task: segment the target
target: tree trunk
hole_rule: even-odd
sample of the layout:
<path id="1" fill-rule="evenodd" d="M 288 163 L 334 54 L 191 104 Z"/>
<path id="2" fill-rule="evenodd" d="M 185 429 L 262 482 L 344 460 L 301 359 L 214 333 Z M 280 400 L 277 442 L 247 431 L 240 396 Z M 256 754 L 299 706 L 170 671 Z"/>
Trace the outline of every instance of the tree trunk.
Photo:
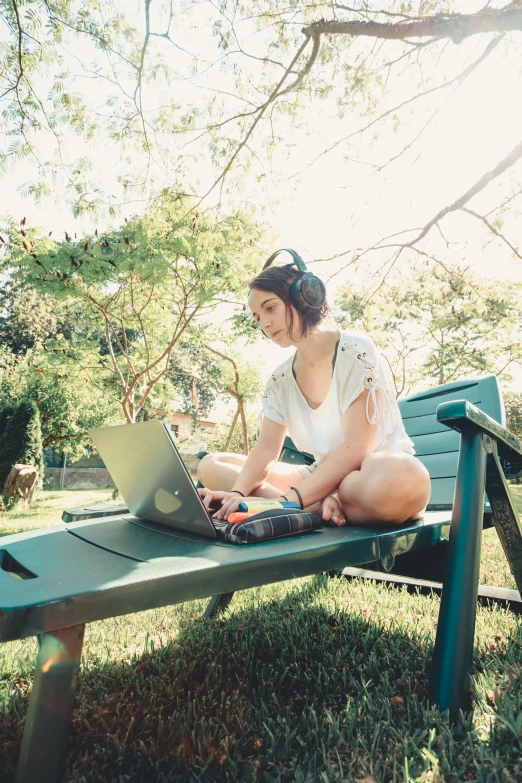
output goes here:
<path id="1" fill-rule="evenodd" d="M 228 452 L 233 435 L 239 415 L 239 405 L 235 413 L 229 432 L 227 438 L 224 450 L 226 452 Z"/>
<path id="2" fill-rule="evenodd" d="M 34 491 L 38 477 L 38 471 L 33 466 L 20 464 L 15 464 L 11 470 L 6 480 L 3 492 L 5 500 L 8 504 L 20 500 L 24 506 L 28 506 L 32 501 Z"/>
<path id="3" fill-rule="evenodd" d="M 240 414 L 241 418 L 242 429 L 243 439 L 243 453 L 248 456 L 249 453 L 248 438 L 248 432 L 246 418 L 243 403 L 241 400 L 238 400 L 238 410 Z"/>
<path id="4" fill-rule="evenodd" d="M 122 400 L 121 404 L 127 423 L 131 424 L 136 422 L 137 415 L 140 409 L 136 409 L 134 398 L 134 395 L 130 395 L 129 398 Z"/>

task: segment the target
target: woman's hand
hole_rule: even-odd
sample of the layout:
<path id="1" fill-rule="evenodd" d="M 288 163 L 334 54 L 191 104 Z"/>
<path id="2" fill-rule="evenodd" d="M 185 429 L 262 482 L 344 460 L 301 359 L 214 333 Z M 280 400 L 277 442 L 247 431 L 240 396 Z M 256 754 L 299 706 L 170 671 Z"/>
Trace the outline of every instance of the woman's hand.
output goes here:
<path id="1" fill-rule="evenodd" d="M 335 526 L 346 526 L 346 519 L 344 514 L 336 497 L 335 496 L 330 495 L 322 501 L 322 519 Z"/>
<path id="2" fill-rule="evenodd" d="M 203 488 L 197 490 L 208 511 L 212 503 L 221 503 L 221 507 L 212 516 L 217 519 L 227 519 L 229 515 L 238 509 L 240 502 L 259 501 L 260 497 L 244 497 L 235 492 L 219 491 L 215 491 Z"/>

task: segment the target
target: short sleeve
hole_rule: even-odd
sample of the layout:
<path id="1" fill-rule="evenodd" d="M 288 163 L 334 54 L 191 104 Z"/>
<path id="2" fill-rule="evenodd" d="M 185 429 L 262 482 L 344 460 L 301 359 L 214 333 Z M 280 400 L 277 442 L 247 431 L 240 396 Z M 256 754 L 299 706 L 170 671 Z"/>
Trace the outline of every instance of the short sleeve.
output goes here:
<path id="1" fill-rule="evenodd" d="M 263 397 L 262 415 L 279 424 L 285 425 L 286 421 L 277 395 L 275 383 L 273 376 L 270 377 L 266 385 Z"/>
<path id="2" fill-rule="evenodd" d="M 397 422 L 397 408 L 391 373 L 384 359 L 371 339 L 366 335 L 352 335 L 340 345 L 341 362 L 340 369 L 340 406 L 343 414 L 365 389 L 369 392 L 367 397 L 366 412 L 367 418 L 370 423 L 379 425 L 378 441 L 382 440 L 395 429 Z"/>

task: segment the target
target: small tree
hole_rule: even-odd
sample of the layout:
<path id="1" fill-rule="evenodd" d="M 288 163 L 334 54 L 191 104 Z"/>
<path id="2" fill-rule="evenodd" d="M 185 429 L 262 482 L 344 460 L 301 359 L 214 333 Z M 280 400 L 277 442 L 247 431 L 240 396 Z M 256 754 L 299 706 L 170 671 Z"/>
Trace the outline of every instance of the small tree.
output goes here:
<path id="1" fill-rule="evenodd" d="M 93 384 L 121 406 L 122 412 L 129 423 L 136 421 L 149 398 L 154 395 L 169 373 L 178 342 L 185 337 L 190 326 L 213 311 L 220 302 L 228 302 L 233 293 L 243 289 L 245 279 L 259 269 L 264 228 L 247 212 L 219 216 L 209 210 L 203 214 L 194 211 L 191 199 L 164 195 L 143 215 L 125 222 L 119 229 L 74 239 L 65 232 L 65 240 L 55 241 L 35 228 L 10 226 L 2 270 L 13 283 L 58 300 L 71 326 L 70 334 L 59 334 L 45 343 L 45 349 L 71 359 Z M 79 312 L 81 328 L 75 328 Z"/>
<path id="2" fill-rule="evenodd" d="M 32 400 L 21 402 L 9 417 L 3 432 L 0 436 L 0 486 L 3 487 L 6 479 L 13 466 L 18 463 L 31 465 L 36 468 L 41 478 L 43 470 L 43 454 L 40 418 L 38 408 Z"/>
<path id="3" fill-rule="evenodd" d="M 244 447 L 244 439 L 243 428 L 237 426 L 238 413 L 237 409 L 235 414 L 220 422 L 216 426 L 207 436 L 207 448 L 209 452 L 232 452 L 238 454 L 247 453 Z M 258 411 L 249 409 L 245 413 L 247 428 L 247 442 L 249 450 L 254 445 L 255 439 L 255 434 L 258 427 Z"/>
<path id="4" fill-rule="evenodd" d="M 227 445 L 225 451 L 229 448 L 238 420 L 241 426 L 241 436 L 244 454 L 249 454 L 249 443 L 253 433 L 249 430 L 245 405 L 260 396 L 262 389 L 261 377 L 256 364 L 233 356 L 229 346 L 226 354 L 209 345 L 205 345 L 206 350 L 213 355 L 219 357 L 223 362 L 222 393 L 233 398 L 237 406 L 235 415 L 231 422 Z"/>
<path id="5" fill-rule="evenodd" d="M 121 410 L 117 404 L 106 398 L 101 390 L 92 386 L 76 366 L 62 357 L 63 361 L 35 348 L 29 350 L 24 357 L 1 352 L 0 346 L 0 406 L 15 405 L 21 399 L 31 400 L 37 405 L 40 415 L 43 449 L 53 447 L 61 451 L 66 451 L 70 461 L 91 453 L 92 445 L 86 430 L 121 421 Z"/>
<path id="6" fill-rule="evenodd" d="M 235 323 L 241 324 L 241 319 L 236 316 L 232 321 L 234 329 L 219 328 L 210 323 L 203 323 L 189 331 L 190 345 L 185 345 L 184 351 L 175 357 L 180 359 L 170 373 L 184 412 L 192 414 L 195 423 L 202 415 L 207 415 L 216 399 L 235 400 L 236 410 L 229 425 L 229 431 L 223 442 L 223 450 L 229 450 L 237 425 L 241 430 L 241 451 L 247 455 L 252 441 L 251 417 L 247 416 L 247 405 L 261 398 L 263 385 L 257 362 L 245 358 L 245 334 L 243 330 L 236 328 Z M 250 329 L 249 338 L 253 337 Z"/>
<path id="7" fill-rule="evenodd" d="M 426 265 L 403 264 L 397 267 L 384 284 L 375 289 L 375 279 L 368 279 L 355 290 L 351 285 L 342 290 L 337 300 L 337 321 L 346 328 L 363 330 L 373 338 L 389 362 L 393 373 L 397 395 L 406 394 L 420 384 L 442 384 L 472 375 L 496 374 L 510 381 L 511 368 L 522 362 L 522 350 L 519 337 L 522 327 L 522 286 L 513 282 L 508 286 L 500 280 L 480 278 L 469 270 L 447 264 L 443 267 L 429 260 Z"/>
<path id="8" fill-rule="evenodd" d="M 192 416 L 195 421 L 207 417 L 215 404 L 219 395 L 222 384 L 223 369 L 221 360 L 206 350 L 203 344 L 215 330 L 212 324 L 200 324 L 197 329 L 191 327 L 187 332 L 187 339 L 180 341 L 176 347 L 176 352 L 173 358 L 168 378 L 172 385 L 177 404 L 181 411 Z"/>

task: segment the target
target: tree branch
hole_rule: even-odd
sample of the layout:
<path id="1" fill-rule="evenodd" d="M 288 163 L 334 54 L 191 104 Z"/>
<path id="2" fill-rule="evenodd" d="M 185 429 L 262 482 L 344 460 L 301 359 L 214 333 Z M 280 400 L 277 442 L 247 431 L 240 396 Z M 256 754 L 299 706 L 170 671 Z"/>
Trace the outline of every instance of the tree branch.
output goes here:
<path id="1" fill-rule="evenodd" d="M 454 83 L 458 85 L 449 97 L 452 97 L 455 92 L 477 67 L 487 58 L 500 42 L 503 36 L 496 36 L 487 46 L 480 56 L 460 74 L 448 81 L 418 93 L 393 107 L 372 120 L 364 126 L 344 137 L 322 152 L 310 163 L 309 167 L 315 164 L 320 158 L 333 150 L 341 144 L 354 136 L 359 135 L 370 129 L 374 125 L 419 99 L 428 96 L 437 91 L 451 87 Z M 428 120 L 415 137 L 398 154 L 376 169 L 372 174 L 380 171 L 403 154 L 415 143 L 435 117 L 444 103 L 430 115 Z"/>
<path id="2" fill-rule="evenodd" d="M 372 21 L 330 21 L 320 20 L 301 29 L 304 36 L 341 35 L 362 36 L 404 41 L 410 38 L 429 37 L 436 39 L 451 38 L 456 45 L 466 38 L 476 34 L 522 30 L 522 8 L 519 2 L 514 2 L 500 9 L 485 9 L 475 14 L 459 14 L 424 17 L 414 20 L 408 20 L 396 23 L 383 23 Z"/>
<path id="3" fill-rule="evenodd" d="M 15 84 L 6 90 L 0 97 L 1 98 L 5 97 L 8 93 L 13 91 L 17 92 L 22 78 L 24 74 L 22 45 L 24 32 L 22 27 L 17 4 L 15 0 L 11 0 L 16 18 L 18 37 L 18 51 L 17 53 L 20 70 Z"/>
<path id="4" fill-rule="evenodd" d="M 487 186 L 491 181 L 499 176 L 516 163 L 522 156 L 522 141 L 511 150 L 507 156 L 503 159 L 490 171 L 485 173 L 480 179 L 459 198 L 454 202 L 438 212 L 424 227 L 415 239 L 405 245 L 405 247 L 410 247 L 420 241 L 426 236 L 433 226 L 448 214 L 460 209 L 472 198 Z"/>
<path id="5" fill-rule="evenodd" d="M 275 101 L 280 94 L 283 94 L 296 87 L 302 80 L 300 74 L 291 86 L 280 93 L 280 89 L 310 40 L 310 36 L 307 36 L 295 55 L 290 64 L 265 103 L 259 107 L 256 117 L 242 141 L 238 145 L 236 149 L 223 170 L 203 198 L 207 197 L 214 189 L 226 176 L 243 148 L 244 148 L 269 105 Z M 308 62 L 304 69 L 308 73 L 316 57 L 318 52 L 316 39 L 313 35 L 313 46 L 311 58 L 312 63 Z"/>
<path id="6" fill-rule="evenodd" d="M 522 255 L 508 240 L 504 235 L 500 232 L 488 221 L 486 217 L 481 215 L 466 207 L 462 207 L 461 210 L 469 214 L 484 223 L 489 230 L 509 247 L 516 256 L 522 261 Z"/>

